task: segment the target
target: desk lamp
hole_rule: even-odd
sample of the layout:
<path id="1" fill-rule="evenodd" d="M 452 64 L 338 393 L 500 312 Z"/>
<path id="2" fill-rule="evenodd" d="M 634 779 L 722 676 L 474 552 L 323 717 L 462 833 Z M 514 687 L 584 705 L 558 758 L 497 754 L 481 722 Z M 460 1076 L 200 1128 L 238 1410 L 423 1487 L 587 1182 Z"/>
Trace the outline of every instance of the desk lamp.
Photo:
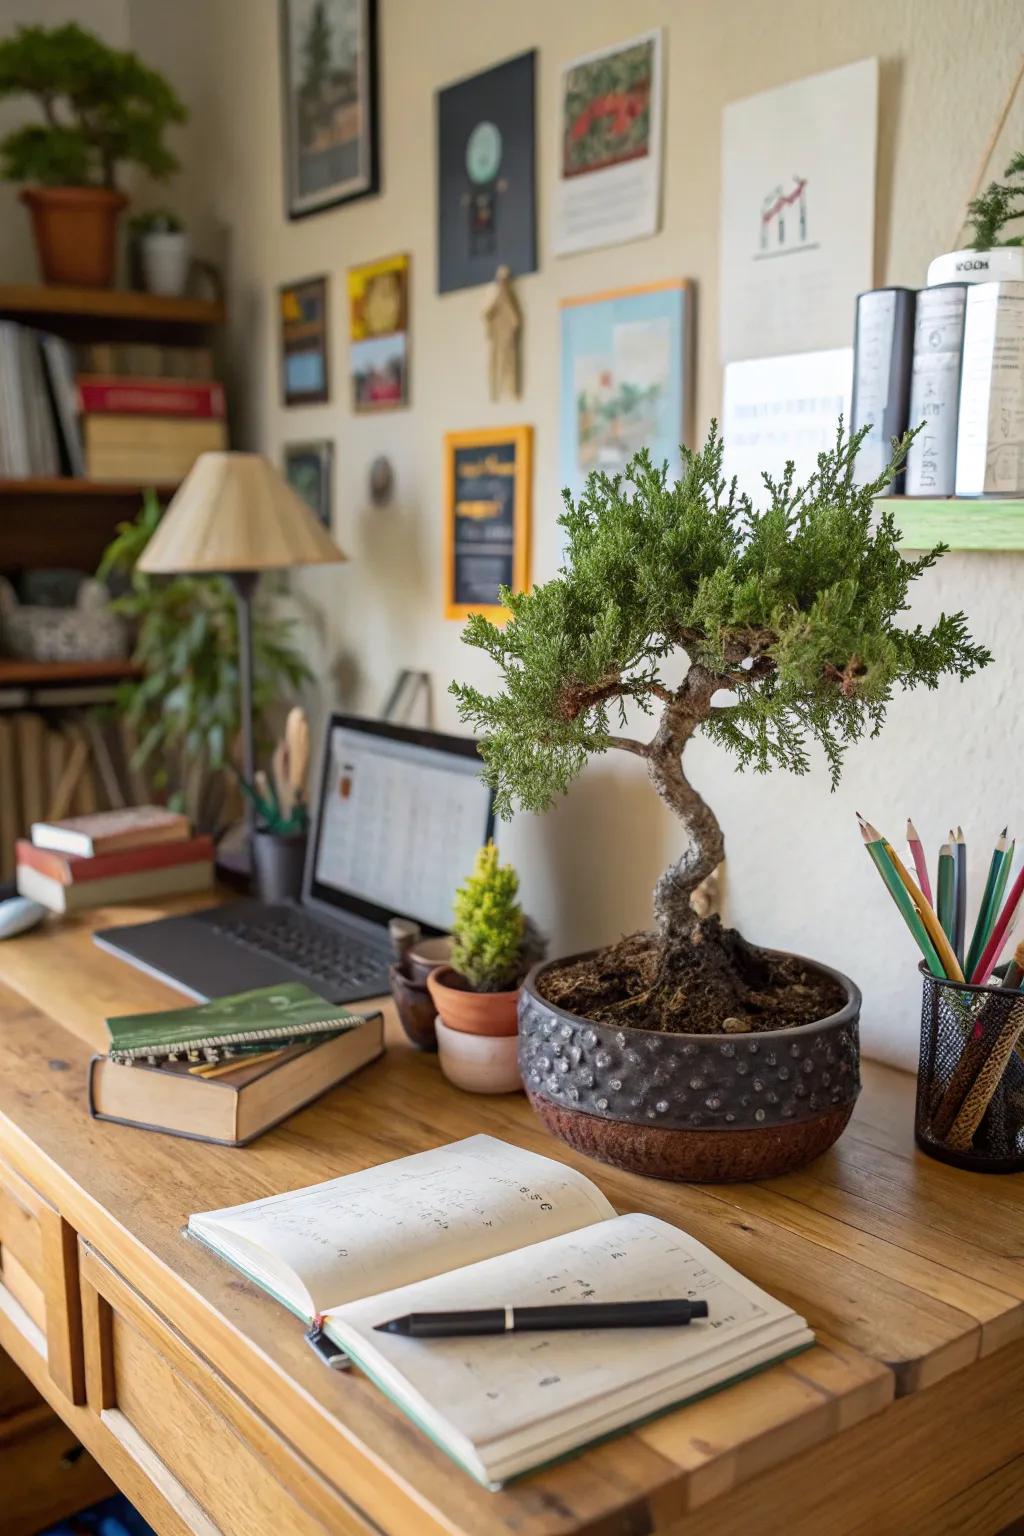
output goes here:
<path id="1" fill-rule="evenodd" d="M 261 571 L 344 561 L 346 557 L 309 509 L 266 458 L 258 454 L 226 451 L 201 453 L 175 494 L 137 564 L 139 570 L 152 574 L 204 573 L 225 575 L 233 587 L 237 604 L 244 778 L 252 785 L 255 770 L 252 671 L 251 602 Z M 250 833 L 254 823 L 253 808 L 247 798 L 246 825 Z"/>

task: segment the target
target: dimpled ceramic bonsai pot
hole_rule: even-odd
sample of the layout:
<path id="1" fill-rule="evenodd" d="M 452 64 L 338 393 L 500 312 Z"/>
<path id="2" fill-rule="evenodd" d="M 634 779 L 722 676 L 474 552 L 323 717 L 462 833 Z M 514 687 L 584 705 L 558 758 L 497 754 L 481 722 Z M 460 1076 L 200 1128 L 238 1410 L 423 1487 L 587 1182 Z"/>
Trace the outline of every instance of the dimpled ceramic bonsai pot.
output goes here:
<path id="1" fill-rule="evenodd" d="M 686 1034 L 615 1026 L 578 1017 L 546 1001 L 537 986 L 549 966 L 534 966 L 522 988 L 519 1011 L 519 1063 L 526 1094 L 547 1129 L 574 1149 L 625 1170 L 660 1178 L 698 1182 L 722 1182 L 774 1177 L 801 1167 L 833 1145 L 847 1124 L 860 1089 L 858 1030 L 861 996 L 854 982 L 825 965 L 805 963 L 837 984 L 847 1000 L 828 1018 L 794 1027 L 732 1034 Z"/>

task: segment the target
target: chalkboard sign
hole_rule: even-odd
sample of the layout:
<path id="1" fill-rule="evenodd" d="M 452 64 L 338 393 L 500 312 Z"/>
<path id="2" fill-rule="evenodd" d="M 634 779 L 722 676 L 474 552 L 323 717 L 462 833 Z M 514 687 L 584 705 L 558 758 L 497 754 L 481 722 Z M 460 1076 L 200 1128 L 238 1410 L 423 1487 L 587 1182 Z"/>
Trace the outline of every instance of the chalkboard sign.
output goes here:
<path id="1" fill-rule="evenodd" d="M 508 617 L 499 595 L 503 586 L 514 592 L 525 591 L 528 580 L 532 428 L 526 426 L 447 434 L 445 441 L 445 511 L 446 617 L 462 618 L 479 611 L 496 620 Z"/>

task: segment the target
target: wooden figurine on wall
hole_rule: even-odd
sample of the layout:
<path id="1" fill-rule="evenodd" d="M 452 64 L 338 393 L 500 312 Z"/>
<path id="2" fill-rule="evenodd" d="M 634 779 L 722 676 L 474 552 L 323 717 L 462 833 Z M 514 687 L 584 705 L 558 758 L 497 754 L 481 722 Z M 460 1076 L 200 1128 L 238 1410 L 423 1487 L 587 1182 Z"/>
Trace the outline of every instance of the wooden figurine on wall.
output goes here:
<path id="1" fill-rule="evenodd" d="M 520 307 L 511 286 L 511 277 L 509 267 L 501 264 L 497 269 L 494 284 L 483 316 L 486 326 L 490 350 L 490 394 L 493 401 L 520 397 L 520 339 L 522 324 Z"/>

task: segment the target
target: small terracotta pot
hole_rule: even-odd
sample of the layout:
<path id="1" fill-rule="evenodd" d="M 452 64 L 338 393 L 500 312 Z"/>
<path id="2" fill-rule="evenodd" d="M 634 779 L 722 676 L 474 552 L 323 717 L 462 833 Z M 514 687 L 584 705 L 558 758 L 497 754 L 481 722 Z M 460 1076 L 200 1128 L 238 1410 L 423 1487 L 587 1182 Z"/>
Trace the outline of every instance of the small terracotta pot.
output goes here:
<path id="1" fill-rule="evenodd" d="M 128 199 L 116 190 L 93 187 L 29 187 L 22 190 L 20 198 L 30 211 L 37 251 L 44 282 L 94 288 L 110 287 L 115 272 L 117 220 Z"/>
<path id="2" fill-rule="evenodd" d="M 462 976 L 449 966 L 441 966 L 427 976 L 427 985 L 441 1019 L 450 1029 L 463 1033 L 495 1037 L 516 1035 L 519 990 L 496 993 L 473 992 Z"/>
<path id="3" fill-rule="evenodd" d="M 450 959 L 452 940 L 449 934 L 441 936 L 418 940 L 411 945 L 404 958 L 406 974 L 414 981 L 425 986 L 429 974 L 438 967 L 447 965 Z"/>
<path id="4" fill-rule="evenodd" d="M 429 1051 L 437 1051 L 437 1039 L 435 1029 L 436 1007 L 425 985 L 406 975 L 398 965 L 391 965 L 389 972 L 390 988 L 400 1023 L 409 1041 L 418 1049 Z"/>

